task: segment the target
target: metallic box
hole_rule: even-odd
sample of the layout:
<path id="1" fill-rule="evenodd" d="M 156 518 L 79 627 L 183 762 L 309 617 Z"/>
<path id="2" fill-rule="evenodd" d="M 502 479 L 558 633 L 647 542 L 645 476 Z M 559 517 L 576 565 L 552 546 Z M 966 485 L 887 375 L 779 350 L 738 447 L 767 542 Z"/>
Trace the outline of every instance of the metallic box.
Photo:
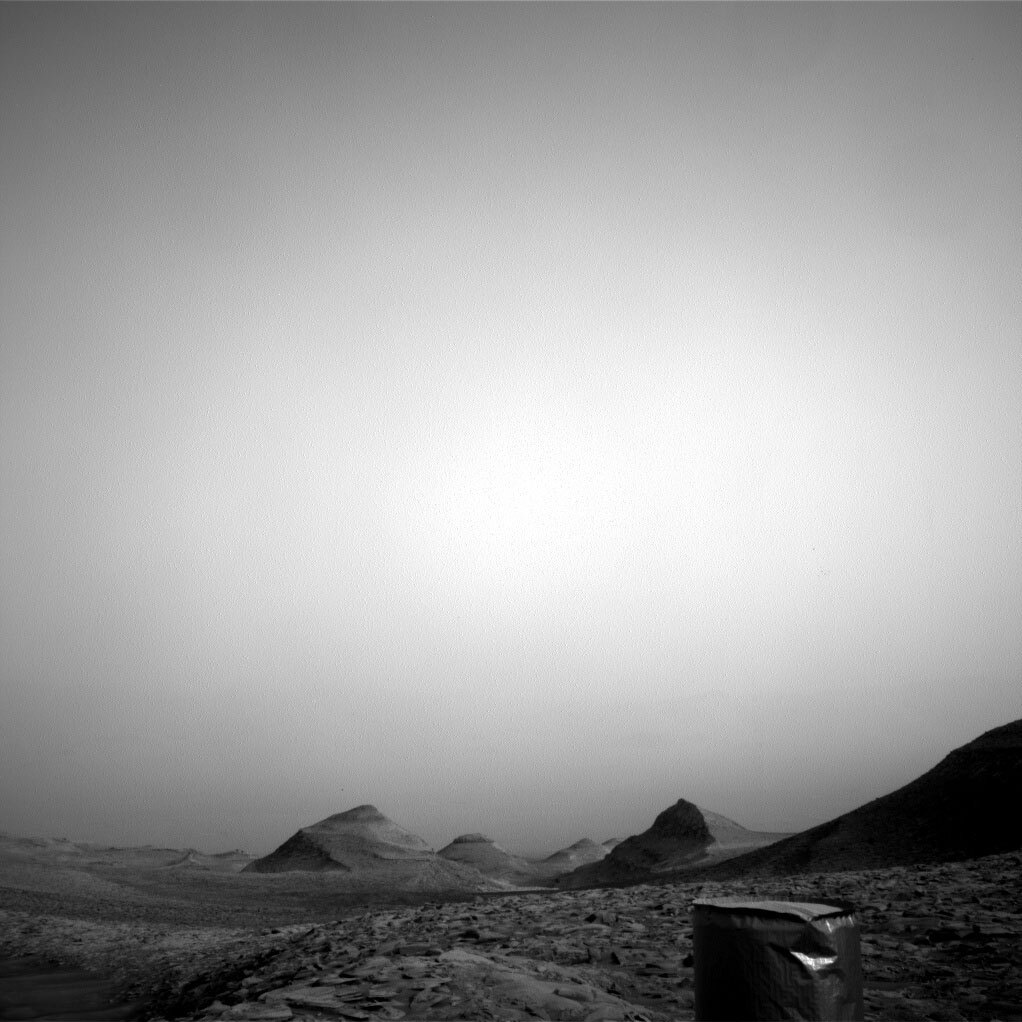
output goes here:
<path id="1" fill-rule="evenodd" d="M 726 898 L 693 903 L 693 934 L 695 1013 L 698 1020 L 863 1020 L 863 999 L 858 925 L 851 905 L 784 901 L 756 901 Z"/>

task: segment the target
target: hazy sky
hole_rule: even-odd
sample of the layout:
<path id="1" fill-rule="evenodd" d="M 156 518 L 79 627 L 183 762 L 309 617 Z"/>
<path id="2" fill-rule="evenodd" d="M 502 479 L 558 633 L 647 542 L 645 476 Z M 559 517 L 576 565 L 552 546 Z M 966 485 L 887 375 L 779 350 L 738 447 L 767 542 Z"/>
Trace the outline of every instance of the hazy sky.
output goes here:
<path id="1" fill-rule="evenodd" d="M 0 830 L 94 840 L 269 851 L 301 826 L 367 801 L 438 848 L 463 831 L 483 831 L 516 851 L 551 851 L 578 839 L 634 834 L 681 796 L 757 829 L 802 829 L 894 789 L 980 733 L 1022 713 L 1022 5 L 3 5 L 0 9 Z"/>

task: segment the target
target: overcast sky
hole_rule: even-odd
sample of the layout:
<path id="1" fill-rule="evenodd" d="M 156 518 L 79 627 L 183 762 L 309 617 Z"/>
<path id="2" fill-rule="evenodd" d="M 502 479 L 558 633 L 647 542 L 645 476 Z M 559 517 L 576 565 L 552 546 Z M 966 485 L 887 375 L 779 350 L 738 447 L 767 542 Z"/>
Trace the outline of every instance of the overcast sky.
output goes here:
<path id="1" fill-rule="evenodd" d="M 627 837 L 681 796 L 756 829 L 803 829 L 897 788 L 979 733 L 1022 714 L 1022 5 L 26 5 L 0 7 L 0 700 L 0 830 L 113 842 L 269 851 L 301 826 L 365 802 L 438 847 L 465 831 L 483 831 L 514 851 L 549 852 L 582 837 Z"/>

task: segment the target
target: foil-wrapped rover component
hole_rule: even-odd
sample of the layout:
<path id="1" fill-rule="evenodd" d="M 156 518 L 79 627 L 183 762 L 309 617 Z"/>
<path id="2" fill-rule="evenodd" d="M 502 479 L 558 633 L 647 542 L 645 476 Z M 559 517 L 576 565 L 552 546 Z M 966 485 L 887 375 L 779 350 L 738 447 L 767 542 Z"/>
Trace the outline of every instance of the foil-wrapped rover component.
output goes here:
<path id="1" fill-rule="evenodd" d="M 863 1000 L 858 925 L 851 905 L 785 901 L 756 901 L 728 898 L 694 902 L 693 909 L 693 940 L 696 1019 L 706 1022 L 721 1020 L 863 1020 Z"/>

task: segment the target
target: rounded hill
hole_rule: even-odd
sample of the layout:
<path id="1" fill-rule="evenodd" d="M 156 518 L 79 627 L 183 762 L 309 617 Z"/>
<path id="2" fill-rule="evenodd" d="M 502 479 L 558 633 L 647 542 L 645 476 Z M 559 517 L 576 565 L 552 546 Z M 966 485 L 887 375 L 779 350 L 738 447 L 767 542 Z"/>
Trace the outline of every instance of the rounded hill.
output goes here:
<path id="1" fill-rule="evenodd" d="M 441 858 L 473 867 L 483 874 L 496 879 L 522 883 L 532 880 L 534 871 L 530 863 L 525 859 L 509 852 L 485 835 L 478 833 L 472 833 L 459 836 L 437 853 Z"/>

